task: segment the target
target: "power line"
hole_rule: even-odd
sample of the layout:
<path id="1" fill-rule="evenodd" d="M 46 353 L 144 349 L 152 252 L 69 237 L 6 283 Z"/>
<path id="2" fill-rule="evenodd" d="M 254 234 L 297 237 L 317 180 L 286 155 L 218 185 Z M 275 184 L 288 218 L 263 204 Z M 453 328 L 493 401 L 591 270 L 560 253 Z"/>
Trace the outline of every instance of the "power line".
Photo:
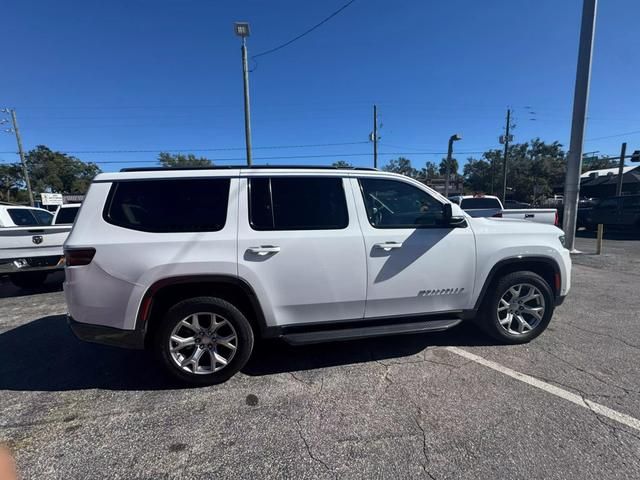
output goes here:
<path id="1" fill-rule="evenodd" d="M 348 157 L 367 157 L 372 155 L 370 151 L 365 153 L 343 153 L 329 154 L 307 155 L 279 156 L 269 156 L 255 157 L 255 160 L 286 160 L 301 159 L 324 158 L 333 158 L 338 159 Z M 135 164 L 133 163 L 143 164 L 147 163 L 152 164 L 157 164 L 159 160 L 118 160 L 106 161 L 89 161 L 85 163 L 100 164 Z M 443 155 L 447 152 L 379 152 L 379 155 Z M 231 158 L 215 158 L 209 159 L 213 162 L 245 161 L 247 157 L 235 157 Z M 467 153 L 484 153 L 479 151 Z"/>
<path id="2" fill-rule="evenodd" d="M 135 153 L 160 153 L 164 152 L 169 153 L 192 152 L 208 152 L 227 151 L 244 150 L 246 147 L 225 147 L 221 148 L 191 148 L 151 149 L 147 150 L 143 149 L 133 149 L 129 150 L 125 149 L 115 150 L 54 150 L 61 153 L 84 154 L 102 154 Z M 356 142 L 325 143 L 321 144 L 291 145 L 281 145 L 271 146 L 253 147 L 253 149 L 291 149 L 300 148 L 323 147 L 339 146 L 368 144 L 368 141 L 360 141 Z M 4 151 L 0 154 L 4 154 L 17 153 L 12 151 Z"/>
<path id="3" fill-rule="evenodd" d="M 592 138 L 585 140 L 585 142 L 589 142 L 599 140 L 613 138 L 619 137 L 636 134 L 640 134 L 640 130 L 635 130 L 637 131 L 623 132 L 625 133 L 616 134 L 605 136 Z"/>
<path id="4" fill-rule="evenodd" d="M 331 14 L 320 22 L 299 35 L 288 41 L 278 46 L 263 52 L 257 54 L 252 56 L 254 59 L 258 57 L 273 53 L 293 43 L 298 40 L 307 35 L 327 22 L 355 2 L 355 0 L 351 0 Z"/>

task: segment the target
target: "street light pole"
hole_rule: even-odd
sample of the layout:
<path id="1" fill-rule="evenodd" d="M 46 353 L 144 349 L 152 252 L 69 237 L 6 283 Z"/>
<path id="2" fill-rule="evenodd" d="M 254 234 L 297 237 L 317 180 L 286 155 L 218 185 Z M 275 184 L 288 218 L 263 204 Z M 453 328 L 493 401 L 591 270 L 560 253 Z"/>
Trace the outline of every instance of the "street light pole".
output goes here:
<path id="1" fill-rule="evenodd" d="M 446 164 L 445 188 L 445 197 L 448 197 L 449 193 L 449 182 L 451 165 L 453 148 L 453 142 L 457 141 L 462 139 L 462 136 L 458 134 L 455 134 L 450 137 L 448 144 L 448 150 Z"/>
<path id="2" fill-rule="evenodd" d="M 564 193 L 563 229 L 565 233 L 567 249 L 575 251 L 575 240 L 582 160 L 583 143 L 588 99 L 596 15 L 597 9 L 597 0 L 584 0 L 583 7 L 578 60 L 575 85 L 570 145 L 567 161 L 567 170 Z"/>
<path id="3" fill-rule="evenodd" d="M 235 22 L 235 33 L 242 38 L 242 44 L 241 48 L 242 56 L 243 78 L 244 92 L 244 115 L 245 131 L 246 153 L 247 165 L 252 166 L 251 124 L 250 113 L 249 78 L 247 54 L 246 39 L 249 35 L 249 24 L 245 22 Z"/>
<path id="4" fill-rule="evenodd" d="M 506 128 L 504 146 L 504 153 L 503 170 L 502 174 L 503 178 L 502 195 L 502 203 L 506 202 L 507 180 L 507 173 L 508 151 L 510 139 L 510 134 L 511 118 L 510 120 L 511 111 L 509 108 L 507 111 L 506 124 Z"/>

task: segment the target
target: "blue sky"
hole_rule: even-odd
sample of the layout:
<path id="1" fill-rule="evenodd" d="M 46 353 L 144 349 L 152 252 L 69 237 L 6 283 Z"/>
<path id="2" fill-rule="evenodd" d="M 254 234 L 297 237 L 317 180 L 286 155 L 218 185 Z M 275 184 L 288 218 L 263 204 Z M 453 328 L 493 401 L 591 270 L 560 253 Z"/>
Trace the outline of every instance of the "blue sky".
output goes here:
<path id="1" fill-rule="evenodd" d="M 288 47 L 252 62 L 251 87 L 255 163 L 328 164 L 340 158 L 362 166 L 372 165 L 371 146 L 367 141 L 372 127 L 372 103 L 379 104 L 381 164 L 403 152 L 419 168 L 427 161 L 440 161 L 450 135 L 459 132 L 465 138 L 456 144 L 458 160 L 497 146 L 507 106 L 514 108 L 516 142 L 536 138 L 568 144 L 582 0 L 358 0 L 316 31 Z M 105 172 L 130 165 L 152 165 L 159 150 L 175 150 L 207 156 L 220 164 L 243 163 L 244 143 L 240 42 L 233 32 L 233 21 L 250 21 L 249 54 L 256 54 L 287 41 L 340 7 L 347 0 L 227 0 L 23 0 L 5 4 L 2 9 L 3 52 L 0 58 L 0 106 L 16 107 L 26 149 L 42 144 L 99 163 Z M 636 0 L 606 0 L 599 4 L 589 114 L 585 150 L 616 155 L 623 140 L 629 142 L 629 151 L 640 149 L 640 36 L 637 31 L 640 3 Z M 10 134 L 0 132 L 0 162 L 16 161 L 15 140 Z M 263 147 L 329 144 L 348 144 L 287 149 Z M 105 150 L 151 150 L 147 152 L 75 153 Z"/>

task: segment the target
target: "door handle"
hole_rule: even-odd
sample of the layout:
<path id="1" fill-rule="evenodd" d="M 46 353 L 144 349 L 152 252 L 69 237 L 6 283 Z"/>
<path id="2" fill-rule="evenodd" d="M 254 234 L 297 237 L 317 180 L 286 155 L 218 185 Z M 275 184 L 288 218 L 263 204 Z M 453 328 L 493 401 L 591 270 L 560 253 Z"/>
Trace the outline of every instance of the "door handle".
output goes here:
<path id="1" fill-rule="evenodd" d="M 373 245 L 375 246 L 373 247 L 382 249 L 387 252 L 392 250 L 393 249 L 398 249 L 402 247 L 404 243 L 400 242 L 385 242 L 383 243 L 377 243 Z"/>
<path id="2" fill-rule="evenodd" d="M 280 248 L 279 246 L 267 245 L 262 245 L 264 246 L 250 247 L 249 246 L 248 251 L 257 255 L 262 256 L 274 253 L 276 253 L 280 252 Z"/>

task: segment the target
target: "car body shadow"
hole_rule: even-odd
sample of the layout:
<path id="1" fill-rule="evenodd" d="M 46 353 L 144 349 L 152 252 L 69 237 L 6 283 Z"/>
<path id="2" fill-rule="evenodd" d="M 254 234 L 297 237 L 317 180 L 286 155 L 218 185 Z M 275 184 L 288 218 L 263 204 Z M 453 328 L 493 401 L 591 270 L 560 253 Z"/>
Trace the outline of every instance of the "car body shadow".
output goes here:
<path id="1" fill-rule="evenodd" d="M 161 390 L 190 388 L 168 378 L 149 353 L 141 350 L 131 350 L 83 342 L 75 338 L 67 324 L 65 315 L 56 315 L 38 319 L 0 334 L 0 390 L 23 391 L 65 391 L 89 389 L 124 390 Z M 292 347 L 279 340 L 259 342 L 252 358 L 242 371 L 248 376 L 262 376 L 294 371 L 308 370 L 406 357 L 436 346 L 456 346 L 489 344 L 486 337 L 480 334 L 473 325 L 464 324 L 446 332 L 414 335 L 403 335 L 342 342 Z"/>
<path id="2" fill-rule="evenodd" d="M 62 291 L 62 285 L 64 281 L 64 271 L 57 271 L 49 275 L 45 283 L 40 287 L 29 289 L 20 288 L 12 284 L 8 277 L 3 277 L 0 281 L 0 298 L 6 298 L 27 296 L 36 294 L 56 292 Z"/>

